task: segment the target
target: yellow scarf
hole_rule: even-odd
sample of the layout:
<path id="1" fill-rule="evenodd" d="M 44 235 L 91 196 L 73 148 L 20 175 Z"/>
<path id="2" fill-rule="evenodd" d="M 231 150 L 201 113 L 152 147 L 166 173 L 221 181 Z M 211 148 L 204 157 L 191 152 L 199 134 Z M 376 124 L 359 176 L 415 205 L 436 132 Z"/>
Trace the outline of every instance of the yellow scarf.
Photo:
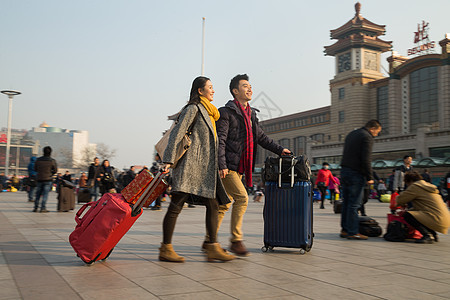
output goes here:
<path id="1" fill-rule="evenodd" d="M 216 126 L 215 122 L 220 118 L 220 114 L 218 110 L 206 97 L 202 96 L 200 96 L 201 103 L 205 108 L 206 109 L 211 120 L 212 125 L 214 130 L 214 134 L 215 140 L 217 137 Z"/>

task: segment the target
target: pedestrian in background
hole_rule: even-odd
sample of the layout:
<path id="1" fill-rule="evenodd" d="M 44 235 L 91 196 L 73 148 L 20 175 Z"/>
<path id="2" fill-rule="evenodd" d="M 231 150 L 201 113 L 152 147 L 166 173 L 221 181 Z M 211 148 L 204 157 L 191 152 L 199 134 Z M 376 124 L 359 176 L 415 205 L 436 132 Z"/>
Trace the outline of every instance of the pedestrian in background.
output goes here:
<path id="1" fill-rule="evenodd" d="M 159 250 L 159 261 L 184 262 L 184 258 L 178 255 L 174 250 L 172 244 L 172 237 L 178 216 L 189 197 L 193 195 L 206 206 L 206 216 L 205 221 L 207 230 L 211 236 L 206 246 L 207 261 L 215 260 L 228 261 L 235 257 L 226 253 L 217 242 L 218 214 L 218 205 L 230 202 L 220 179 L 218 169 L 218 142 L 215 123 L 219 117 L 219 113 L 216 107 L 212 104 L 214 92 L 212 84 L 208 77 L 199 76 L 193 81 L 188 104 L 181 111 L 178 120 L 170 134 L 168 144 L 163 155 L 164 170 L 173 164 L 177 154 L 177 146 L 183 138 L 188 128 L 192 126 L 190 138 L 192 143 L 187 151 L 172 170 L 172 198 L 163 222 L 163 241 Z"/>
<path id="2" fill-rule="evenodd" d="M 338 177 L 334 176 L 333 175 L 334 182 L 331 180 L 329 180 L 328 188 L 330 192 L 330 203 L 333 204 L 336 199 L 336 195 L 339 195 L 340 193 L 340 181 Z"/>
<path id="3" fill-rule="evenodd" d="M 100 175 L 100 169 L 99 158 L 95 157 L 93 163 L 89 166 L 88 175 L 88 181 L 87 185 L 91 190 L 91 197 L 93 197 L 93 201 L 96 201 L 98 196 L 100 182 L 100 178 L 99 173 Z"/>
<path id="4" fill-rule="evenodd" d="M 403 158 L 403 164 L 395 169 L 394 177 L 393 190 L 398 192 L 399 193 L 405 189 L 406 187 L 404 180 L 404 176 L 406 172 L 410 172 L 413 170 L 412 161 L 412 157 L 409 155 L 405 155 Z"/>
<path id="5" fill-rule="evenodd" d="M 328 186 L 331 182 L 335 184 L 335 185 L 338 184 L 334 177 L 329 169 L 329 165 L 326 161 L 322 164 L 322 168 L 318 171 L 318 173 L 315 184 L 316 186 L 319 190 L 321 194 L 321 202 L 320 209 L 324 209 L 325 207 L 324 206 L 325 198 Z"/>
<path id="6" fill-rule="evenodd" d="M 34 168 L 37 157 L 33 155 L 30 159 L 27 170 L 28 170 L 28 199 L 29 203 L 34 201 L 35 192 L 37 184 L 36 177 L 37 173 Z"/>
<path id="7" fill-rule="evenodd" d="M 62 175 L 62 179 L 67 181 L 72 182 L 72 177 L 69 171 L 67 170 L 63 176 Z"/>
<path id="8" fill-rule="evenodd" d="M 114 167 L 110 166 L 110 164 L 109 160 L 105 159 L 102 163 L 102 164 L 99 171 L 100 181 L 100 192 L 102 196 L 106 193 L 114 193 L 116 192 L 115 187 L 116 189 L 116 182 L 114 174 Z"/>
<path id="9" fill-rule="evenodd" d="M 160 154 L 156 154 L 155 159 L 155 160 L 150 168 L 150 172 L 155 176 L 156 175 L 164 168 L 164 164 L 163 164 L 159 155 Z M 151 209 L 151 210 L 156 211 L 162 211 L 161 204 L 162 198 L 164 194 L 163 192 L 162 194 L 158 196 L 154 203 L 154 205 Z"/>
<path id="10" fill-rule="evenodd" d="M 429 170 L 427 169 L 425 169 L 423 173 L 422 172 L 421 176 L 423 179 L 425 181 L 429 183 L 431 183 L 432 182 L 431 177 L 429 173 Z"/>
<path id="11" fill-rule="evenodd" d="M 373 184 L 373 174 L 371 164 L 372 160 L 371 157 L 374 138 L 378 135 L 381 130 L 381 124 L 376 120 L 369 120 L 364 127 L 354 130 L 347 135 L 344 146 L 343 157 L 341 163 L 341 181 L 343 200 L 341 219 L 341 230 L 340 237 L 349 239 L 362 240 L 368 239 L 368 237 L 359 233 L 359 221 L 358 210 L 361 206 L 365 184 Z"/>
<path id="12" fill-rule="evenodd" d="M 36 197 L 34 203 L 34 208 L 33 212 L 37 212 L 40 202 L 41 195 L 42 197 L 40 212 L 45 213 L 49 212 L 46 208 L 46 204 L 49 193 L 51 189 L 53 180 L 53 176 L 57 171 L 57 164 L 55 160 L 51 156 L 52 149 L 49 145 L 43 148 L 43 153 L 44 155 L 38 158 L 35 163 L 35 170 L 37 173 L 37 184 Z"/>
<path id="13" fill-rule="evenodd" d="M 4 172 L 1 172 L 0 175 L 0 192 L 4 192 L 2 191 L 7 188 L 7 177 L 6 177 Z"/>
<path id="14" fill-rule="evenodd" d="M 87 185 L 87 180 L 88 178 L 85 172 L 82 172 L 80 177 L 79 180 L 79 187 L 81 188 L 85 188 Z"/>

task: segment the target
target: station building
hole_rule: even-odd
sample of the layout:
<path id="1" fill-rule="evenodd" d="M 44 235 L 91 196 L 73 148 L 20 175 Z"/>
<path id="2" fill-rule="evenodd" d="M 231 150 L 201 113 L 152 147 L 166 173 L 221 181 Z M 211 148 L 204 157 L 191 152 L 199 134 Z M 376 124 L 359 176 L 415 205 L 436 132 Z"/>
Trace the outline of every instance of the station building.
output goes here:
<path id="1" fill-rule="evenodd" d="M 362 127 L 369 119 L 378 119 L 382 125 L 382 132 L 375 140 L 373 151 L 373 162 L 379 166 L 393 167 L 405 155 L 411 155 L 417 164 L 422 160 L 429 162 L 450 164 L 450 35 L 446 33 L 445 38 L 435 43 L 427 43 L 427 48 L 434 47 L 438 53 L 428 53 L 410 58 L 398 55 L 394 50 L 387 59 L 389 66 L 389 77 L 381 73 L 381 54 L 392 50 L 392 42 L 380 38 L 385 32 L 385 25 L 378 25 L 364 18 L 360 12 L 361 6 L 358 2 L 355 6 L 355 16 L 342 26 L 331 31 L 331 39 L 336 40 L 333 44 L 325 47 L 324 54 L 335 58 L 335 76 L 330 81 L 331 105 L 320 108 L 262 121 L 261 125 L 268 136 L 296 153 L 307 155 L 312 163 L 318 165 L 325 161 L 338 165 L 341 159 L 345 137 L 351 130 Z M 274 155 L 260 147 L 257 159 L 257 167 L 261 167 L 266 156 Z M 418 52 L 425 47 L 416 47 Z"/>

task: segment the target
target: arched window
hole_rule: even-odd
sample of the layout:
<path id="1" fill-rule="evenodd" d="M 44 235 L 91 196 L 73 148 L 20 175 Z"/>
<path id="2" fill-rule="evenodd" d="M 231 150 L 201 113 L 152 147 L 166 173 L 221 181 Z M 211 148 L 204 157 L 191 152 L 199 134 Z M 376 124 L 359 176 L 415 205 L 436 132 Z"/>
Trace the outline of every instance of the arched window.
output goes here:
<path id="1" fill-rule="evenodd" d="M 279 144 L 284 148 L 290 149 L 288 148 L 290 148 L 290 139 L 286 138 L 281 139 L 279 140 Z"/>
<path id="2" fill-rule="evenodd" d="M 306 137 L 304 136 L 301 136 L 294 138 L 294 143 L 292 151 L 293 151 L 295 155 L 299 155 L 306 154 Z"/>
<path id="3" fill-rule="evenodd" d="M 438 71 L 436 66 L 419 69 L 410 74 L 410 128 L 412 132 L 416 131 L 419 126 L 425 124 L 431 124 L 438 121 Z"/>

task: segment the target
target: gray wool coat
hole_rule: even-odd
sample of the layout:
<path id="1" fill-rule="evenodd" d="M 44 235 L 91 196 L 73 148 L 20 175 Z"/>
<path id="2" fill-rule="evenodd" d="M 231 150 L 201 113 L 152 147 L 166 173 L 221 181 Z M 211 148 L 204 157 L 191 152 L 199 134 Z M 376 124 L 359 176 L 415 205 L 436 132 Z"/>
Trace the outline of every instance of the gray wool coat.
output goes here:
<path id="1" fill-rule="evenodd" d="M 202 104 L 196 105 L 189 105 L 181 111 L 178 122 L 174 127 L 169 137 L 168 145 L 163 155 L 163 163 L 173 163 L 176 153 L 176 146 L 182 139 L 188 128 L 192 123 L 198 111 L 199 114 L 192 130 L 190 147 L 182 158 L 178 162 L 172 173 L 172 191 L 183 192 L 207 198 L 216 198 L 220 205 L 231 203 L 227 195 L 219 175 L 218 166 L 218 140 L 214 138 L 214 130 L 209 116 L 206 110 Z"/>

